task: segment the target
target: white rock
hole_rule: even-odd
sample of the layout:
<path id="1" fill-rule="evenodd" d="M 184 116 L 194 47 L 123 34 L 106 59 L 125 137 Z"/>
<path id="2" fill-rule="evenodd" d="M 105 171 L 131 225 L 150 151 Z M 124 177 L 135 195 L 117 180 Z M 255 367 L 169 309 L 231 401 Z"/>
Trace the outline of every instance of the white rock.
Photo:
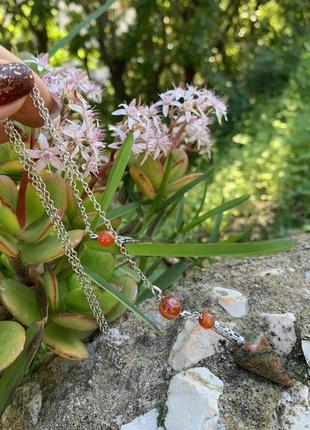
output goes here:
<path id="1" fill-rule="evenodd" d="M 304 356 L 309 367 L 310 367 L 310 340 L 302 340 L 301 343 L 302 348 Z"/>
<path id="2" fill-rule="evenodd" d="M 268 335 L 272 342 L 276 350 L 281 353 L 288 354 L 290 353 L 297 340 L 294 323 L 296 319 L 293 313 L 279 314 L 263 313 L 262 316 L 266 321 L 268 325 Z"/>
<path id="3" fill-rule="evenodd" d="M 261 277 L 270 276 L 283 276 L 288 274 L 289 273 L 294 273 L 295 271 L 295 269 L 293 268 L 287 267 L 285 268 L 271 268 L 261 271 L 255 273 L 254 275 L 257 276 Z"/>
<path id="4" fill-rule="evenodd" d="M 224 339 L 212 330 L 207 330 L 200 327 L 196 321 L 187 320 L 183 331 L 178 335 L 177 339 L 172 348 L 169 358 L 169 364 L 174 370 L 179 371 L 187 368 L 197 363 L 201 360 L 211 356 L 216 353 L 221 351 L 223 348 L 219 340 Z"/>
<path id="5" fill-rule="evenodd" d="M 310 430 L 310 418 L 309 395 L 309 391 L 308 387 L 297 382 L 293 388 L 288 391 L 285 391 L 283 394 L 279 404 L 281 430 Z"/>
<path id="6" fill-rule="evenodd" d="M 167 402 L 168 412 L 165 421 L 166 430 L 215 430 L 219 417 L 218 404 L 218 400 L 223 390 L 223 382 L 206 368 L 193 368 L 180 373 L 173 377 L 170 383 Z"/>
<path id="7" fill-rule="evenodd" d="M 248 311 L 248 299 L 240 292 L 236 290 L 219 287 L 215 287 L 212 291 L 218 302 L 231 316 L 238 317 L 242 317 L 246 315 Z"/>
<path id="8" fill-rule="evenodd" d="M 127 424 L 121 426 L 121 430 L 156 430 L 158 429 L 157 424 L 158 412 L 155 408 L 147 413 L 137 418 L 133 421 Z"/>

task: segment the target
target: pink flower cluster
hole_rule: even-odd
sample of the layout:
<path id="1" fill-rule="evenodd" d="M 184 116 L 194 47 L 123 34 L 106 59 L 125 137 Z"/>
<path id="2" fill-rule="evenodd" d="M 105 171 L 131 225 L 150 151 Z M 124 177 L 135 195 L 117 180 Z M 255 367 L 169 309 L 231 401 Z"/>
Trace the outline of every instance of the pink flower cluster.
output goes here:
<path id="1" fill-rule="evenodd" d="M 227 120 L 227 105 L 211 91 L 207 89 L 199 89 L 191 84 L 184 87 L 177 87 L 159 95 L 160 100 L 149 106 L 138 104 L 135 99 L 129 104 L 124 103 L 120 105 L 118 110 L 114 111 L 112 115 L 119 115 L 124 116 L 124 120 L 111 129 L 115 140 L 109 147 L 115 149 L 119 149 L 130 130 L 134 137 L 133 154 L 137 155 L 143 153 L 157 159 L 161 154 L 166 154 L 173 148 L 178 146 L 210 154 L 212 147 L 212 139 L 209 127 L 212 122 L 212 116 L 216 116 L 217 120 L 221 124 L 223 118 Z"/>
<path id="2" fill-rule="evenodd" d="M 178 147 L 210 154 L 212 149 L 212 137 L 209 128 L 215 116 L 220 124 L 224 117 L 226 121 L 227 108 L 224 102 L 211 91 L 204 88 L 200 89 L 195 86 L 176 87 L 159 95 L 159 100 L 149 106 L 138 103 L 134 98 L 129 104 L 123 103 L 111 114 L 124 118 L 114 126 L 110 126 L 113 140 L 110 144 L 105 143 L 103 132 L 99 125 L 94 111 L 84 97 L 97 102 L 101 100 L 101 90 L 98 85 L 90 81 L 86 73 L 74 67 L 66 65 L 52 70 L 48 64 L 48 59 L 46 55 L 31 61 L 36 63 L 39 70 L 48 72 L 42 77 L 59 106 L 58 112 L 53 115 L 53 124 L 63 138 L 68 150 L 80 168 L 81 172 L 86 175 L 97 173 L 101 164 L 107 160 L 106 155 L 108 148 L 118 150 L 121 146 L 130 131 L 134 135 L 133 156 L 144 154 L 145 158 L 149 155 L 156 159 L 162 155 L 167 155 L 173 148 Z M 64 167 L 61 162 L 57 147 L 55 147 L 47 130 L 43 129 L 37 139 L 37 147 L 30 149 L 29 153 L 31 157 L 37 160 L 36 165 L 39 171 L 50 165 L 61 173 Z"/>
<path id="3" fill-rule="evenodd" d="M 88 103 L 84 97 L 96 101 L 100 101 L 101 97 L 101 90 L 99 86 L 89 80 L 86 74 L 82 71 L 74 67 L 68 66 L 64 66 L 51 71 L 42 76 L 43 81 L 45 82 L 59 107 L 58 111 L 53 113 L 53 125 L 62 137 L 65 144 L 68 150 L 84 175 L 96 174 L 102 162 L 106 160 L 103 151 L 105 147 L 104 138 L 104 134 L 98 123 L 94 110 Z M 47 130 L 43 129 L 40 133 L 37 139 L 37 148 L 30 149 L 29 154 L 32 158 L 37 160 L 36 165 L 38 171 L 51 166 L 61 173 L 64 167 L 61 162 L 58 150 L 54 145 L 50 136 Z"/>

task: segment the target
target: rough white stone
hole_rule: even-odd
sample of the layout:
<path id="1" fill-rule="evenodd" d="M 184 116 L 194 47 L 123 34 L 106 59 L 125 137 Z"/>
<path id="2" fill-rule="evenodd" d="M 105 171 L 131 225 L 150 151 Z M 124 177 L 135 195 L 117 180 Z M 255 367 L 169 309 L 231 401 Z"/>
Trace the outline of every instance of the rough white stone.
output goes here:
<path id="1" fill-rule="evenodd" d="M 262 316 L 266 320 L 268 327 L 268 335 L 277 351 L 284 354 L 289 354 L 294 346 L 297 340 L 294 323 L 296 319 L 293 313 L 279 314 L 263 313 Z"/>
<path id="2" fill-rule="evenodd" d="M 310 340 L 302 340 L 301 343 L 302 348 L 304 356 L 309 367 L 310 367 Z"/>
<path id="3" fill-rule="evenodd" d="M 218 404 L 218 400 L 223 390 L 223 382 L 206 368 L 193 368 L 180 373 L 173 377 L 169 387 L 167 404 L 168 412 L 165 421 L 166 430 L 215 430 L 219 417 Z"/>
<path id="4" fill-rule="evenodd" d="M 246 315 L 248 311 L 248 300 L 242 293 L 237 290 L 219 287 L 215 287 L 212 291 L 218 302 L 231 316 L 238 317 L 242 317 Z"/>
<path id="5" fill-rule="evenodd" d="M 294 387 L 288 391 L 285 391 L 282 396 L 279 406 L 279 410 L 281 411 L 280 420 L 281 430 L 310 430 L 310 418 L 309 395 L 309 389 L 304 385 L 300 383 L 296 383 Z"/>
<path id="6" fill-rule="evenodd" d="M 255 275 L 260 277 L 273 276 L 283 276 L 288 274 L 289 273 L 294 273 L 296 269 L 289 267 L 284 268 L 280 267 L 282 268 L 269 268 L 265 270 L 261 271 L 255 273 Z"/>
<path id="7" fill-rule="evenodd" d="M 121 430 L 156 430 L 158 429 L 157 424 L 158 412 L 155 408 L 147 413 L 137 418 L 128 424 L 122 425 Z"/>
<path id="8" fill-rule="evenodd" d="M 221 351 L 223 348 L 219 340 L 224 339 L 212 330 L 207 330 L 200 327 L 197 321 L 187 320 L 183 331 L 178 335 L 177 339 L 172 348 L 169 358 L 169 363 L 172 368 L 177 371 L 183 370 L 216 353 Z"/>

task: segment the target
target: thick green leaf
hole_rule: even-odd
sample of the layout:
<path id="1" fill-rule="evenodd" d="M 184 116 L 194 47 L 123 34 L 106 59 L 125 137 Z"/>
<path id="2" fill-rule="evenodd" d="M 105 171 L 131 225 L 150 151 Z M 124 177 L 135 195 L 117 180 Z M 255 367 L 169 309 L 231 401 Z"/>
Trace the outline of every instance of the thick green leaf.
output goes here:
<path id="1" fill-rule="evenodd" d="M 68 202 L 68 186 L 66 182 L 60 176 L 49 173 L 42 175 L 42 178 L 50 195 L 54 202 L 57 209 L 61 210 L 64 214 L 66 210 Z M 27 226 L 37 221 L 45 215 L 45 211 L 42 205 L 39 197 L 30 182 L 27 185 L 25 203 L 26 225 Z"/>
<path id="2" fill-rule="evenodd" d="M 21 176 L 23 172 L 23 168 L 21 164 L 18 160 L 12 160 L 0 165 L 0 174 L 4 175 L 8 175 L 12 177 L 17 177 Z"/>
<path id="3" fill-rule="evenodd" d="M 99 287 L 104 289 L 111 293 L 117 300 L 123 304 L 130 310 L 138 317 L 145 322 L 154 330 L 159 334 L 161 333 L 155 323 L 149 319 L 141 310 L 126 298 L 125 295 L 120 292 L 111 286 L 105 279 L 101 277 L 85 266 L 84 269 L 86 273 L 92 281 L 98 285 Z"/>
<path id="4" fill-rule="evenodd" d="M 239 205 L 245 201 L 249 199 L 250 195 L 244 195 L 242 196 L 234 199 L 227 202 L 225 202 L 218 206 L 212 209 L 197 217 L 192 221 L 183 227 L 182 232 L 184 233 L 192 229 L 203 222 L 207 219 L 212 217 L 218 214 L 222 213 Z"/>
<path id="5" fill-rule="evenodd" d="M 23 350 L 26 338 L 25 334 L 25 330 L 22 325 L 16 322 L 12 321 L 0 321 L 0 346 L 1 344 L 0 353 L 0 373 L 5 369 L 11 365 L 21 353 Z"/>
<path id="6" fill-rule="evenodd" d="M 75 331 L 58 325 L 54 323 L 51 323 L 45 328 L 43 340 L 53 352 L 62 357 L 67 359 L 74 360 L 81 360 L 87 358 L 89 354 L 85 346 L 81 341 Z"/>
<path id="7" fill-rule="evenodd" d="M 264 255 L 287 251 L 291 249 L 295 245 L 296 241 L 289 239 L 279 239 L 275 240 L 258 242 L 230 243 L 225 242 L 212 244 L 206 244 L 184 243 L 180 244 L 164 243 L 151 243 L 129 244 L 126 245 L 129 254 L 136 256 L 154 256 L 195 257 L 204 257 L 227 256 L 247 256 Z"/>
<path id="8" fill-rule="evenodd" d="M 42 279 L 43 284 L 51 309 L 54 311 L 58 310 L 60 303 L 59 290 L 57 278 L 55 273 L 51 271 L 47 271 L 44 275 Z"/>
<path id="9" fill-rule="evenodd" d="M 125 275 L 123 276 L 115 277 L 113 280 L 113 285 L 120 286 L 122 293 L 129 301 L 134 303 L 138 292 L 138 287 L 136 281 L 130 276 Z M 109 323 L 117 319 L 121 316 L 127 311 L 127 307 L 121 303 L 119 301 L 116 306 L 112 310 L 111 312 L 107 314 L 106 318 Z"/>
<path id="10" fill-rule="evenodd" d="M 40 321 L 42 319 L 39 307 L 34 290 L 12 279 L 2 279 L 0 282 L 0 298 L 2 302 L 8 311 L 20 322 L 24 325 L 29 326 L 34 322 Z"/>
<path id="11" fill-rule="evenodd" d="M 3 229 L 9 234 L 15 235 L 19 233 L 21 229 L 18 219 L 14 211 L 8 203 L 6 203 L 0 196 L 0 224 Z"/>
<path id="12" fill-rule="evenodd" d="M 18 255 L 18 244 L 16 239 L 1 232 L 0 235 L 0 252 L 1 252 L 10 257 L 16 258 Z"/>
<path id="13" fill-rule="evenodd" d="M 69 33 L 69 34 L 59 41 L 54 44 L 49 50 L 49 55 L 50 57 L 54 56 L 57 51 L 62 48 L 69 43 L 80 33 L 82 29 L 86 28 L 90 25 L 92 21 L 97 19 L 101 15 L 109 9 L 111 5 L 116 1 L 114 0 L 109 0 L 102 5 L 77 24 Z"/>
<path id="14" fill-rule="evenodd" d="M 173 266 L 166 270 L 159 276 L 151 281 L 163 291 L 167 290 L 170 287 L 179 279 L 180 279 L 184 272 L 192 266 L 192 263 L 184 262 L 180 261 Z M 136 304 L 140 303 L 148 298 L 152 297 L 152 294 L 149 289 L 143 288 L 137 297 Z"/>
<path id="15" fill-rule="evenodd" d="M 22 244 L 20 248 L 21 258 L 24 264 L 37 264 L 46 263 L 54 260 L 64 255 L 64 250 L 60 242 L 56 236 L 50 236 L 40 242 L 35 244 Z M 75 230 L 67 232 L 74 247 L 76 247 L 80 243 L 83 238 L 84 234 L 84 230 Z"/>
<path id="16" fill-rule="evenodd" d="M 66 295 L 64 300 L 66 304 L 70 311 L 77 312 L 88 316 L 92 316 L 92 313 L 84 293 L 80 287 L 71 291 Z M 109 313 L 117 304 L 117 299 L 108 292 L 104 291 L 95 285 L 93 288 L 101 308 L 104 314 Z"/>
<path id="17" fill-rule="evenodd" d="M 29 367 L 41 343 L 43 335 L 43 323 L 34 323 L 26 330 L 26 342 L 23 351 L 11 366 L 2 373 L 0 380 L 0 416 L 1 416 L 12 397 L 16 389 L 21 382 Z"/>
<path id="18" fill-rule="evenodd" d="M 119 150 L 110 172 L 105 190 L 102 199 L 100 203 L 102 210 L 106 211 L 109 207 L 116 192 L 119 186 L 130 158 L 133 141 L 133 135 L 129 134 L 123 143 L 121 149 Z M 95 230 L 99 220 L 99 216 L 97 215 L 94 220 L 92 224 L 93 231 Z"/>
<path id="19" fill-rule="evenodd" d="M 9 177 L 4 175 L 0 175 L 0 197 L 15 210 L 16 209 L 17 197 L 18 195 L 17 188 L 13 180 Z"/>
<path id="20" fill-rule="evenodd" d="M 77 313 L 63 313 L 57 314 L 52 316 L 52 321 L 62 327 L 73 329 L 79 331 L 86 331 L 95 330 L 97 326 L 96 319 L 89 316 L 87 316 Z"/>
<path id="21" fill-rule="evenodd" d="M 80 257 L 82 264 L 87 266 L 94 271 L 107 280 L 111 280 L 114 274 L 115 268 L 115 260 L 113 256 L 109 253 L 100 251 L 83 250 Z"/>
<path id="22" fill-rule="evenodd" d="M 45 215 L 44 215 L 40 219 L 31 224 L 23 230 L 19 236 L 20 239 L 28 243 L 36 243 L 41 241 L 47 237 L 51 232 L 53 228 L 52 224 L 49 218 Z"/>

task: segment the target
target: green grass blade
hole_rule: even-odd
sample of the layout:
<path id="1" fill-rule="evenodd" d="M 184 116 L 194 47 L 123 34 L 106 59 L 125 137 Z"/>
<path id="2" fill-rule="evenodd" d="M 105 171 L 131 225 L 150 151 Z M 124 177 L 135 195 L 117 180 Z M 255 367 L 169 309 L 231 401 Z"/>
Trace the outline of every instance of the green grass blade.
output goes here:
<path id="1" fill-rule="evenodd" d="M 129 134 L 122 145 L 122 146 L 117 155 L 110 172 L 107 183 L 100 205 L 102 210 L 106 211 L 110 205 L 122 179 L 130 157 L 133 143 L 133 135 Z M 92 224 L 92 229 L 95 230 L 98 223 L 99 218 L 98 214 L 97 214 Z"/>
<path id="2" fill-rule="evenodd" d="M 162 257 L 166 256 L 179 257 L 204 257 L 227 256 L 236 256 L 238 257 L 264 255 L 288 251 L 294 246 L 296 242 L 290 239 L 279 239 L 275 240 L 256 242 L 230 243 L 225 242 L 219 243 L 204 244 L 186 243 L 179 244 L 163 243 L 155 243 L 127 244 L 126 247 L 130 255 L 137 256 L 145 256 Z"/>
<path id="3" fill-rule="evenodd" d="M 224 212 L 237 206 L 249 199 L 250 195 L 244 195 L 242 196 L 234 199 L 227 202 L 225 202 L 218 206 L 206 212 L 200 216 L 199 216 L 185 226 L 183 227 L 182 232 L 183 233 L 187 232 L 203 222 L 207 219 Z"/>
<path id="4" fill-rule="evenodd" d="M 0 379 L 0 416 L 1 416 L 12 397 L 16 389 L 20 384 L 32 361 L 41 343 L 43 335 L 43 323 L 34 323 L 26 330 L 26 341 L 24 349 L 20 356 L 16 359 L 14 363 L 3 372 Z"/>
<path id="5" fill-rule="evenodd" d="M 62 48 L 78 35 L 81 31 L 83 29 L 89 26 L 91 22 L 96 19 L 110 8 L 110 7 L 116 0 L 108 0 L 107 2 L 98 8 L 84 19 L 71 30 L 68 35 L 63 38 L 54 44 L 52 46 L 49 50 L 49 55 L 50 57 L 54 56 L 57 51 Z"/>
<path id="6" fill-rule="evenodd" d="M 159 329 L 154 322 L 149 319 L 138 307 L 127 299 L 122 293 L 118 291 L 110 285 L 110 283 L 96 273 L 87 267 L 85 265 L 84 268 L 85 272 L 90 279 L 97 285 L 105 290 L 109 292 L 120 302 L 124 305 L 138 317 L 146 323 L 155 331 L 159 334 L 161 334 Z"/>

